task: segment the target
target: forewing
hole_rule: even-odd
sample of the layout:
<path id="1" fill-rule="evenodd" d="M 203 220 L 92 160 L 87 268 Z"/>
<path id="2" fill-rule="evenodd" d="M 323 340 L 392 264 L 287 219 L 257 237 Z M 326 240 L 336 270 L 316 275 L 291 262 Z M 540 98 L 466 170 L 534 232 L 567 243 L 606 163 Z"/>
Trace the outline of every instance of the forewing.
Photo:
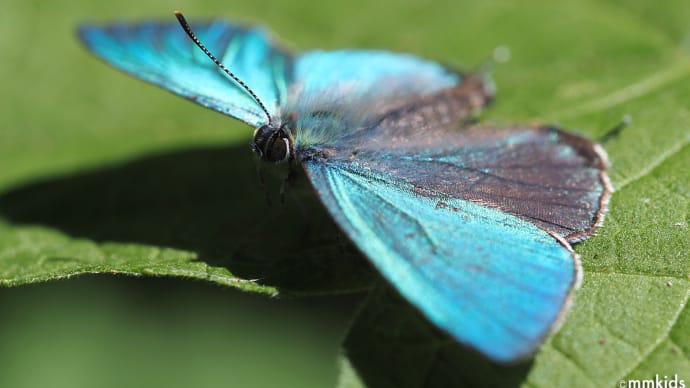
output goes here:
<path id="1" fill-rule="evenodd" d="M 455 198 L 435 198 L 417 193 L 415 187 L 401 181 L 394 176 L 375 173 L 356 163 L 311 160 L 304 163 L 309 176 L 321 199 L 340 226 L 391 283 L 433 322 L 460 341 L 499 361 L 509 361 L 532 354 L 567 306 L 571 291 L 578 280 L 579 262 L 567 244 L 532 224 L 504 212 Z"/>
<path id="2" fill-rule="evenodd" d="M 431 93 L 442 89 L 455 86 L 462 78 L 459 74 L 439 64 L 412 55 L 373 50 L 347 50 L 329 51 L 314 50 L 303 52 L 295 62 L 295 83 L 303 93 L 309 94 L 326 95 L 333 93 L 357 92 L 367 94 L 373 91 L 388 93 L 392 90 L 402 89 L 417 94 Z"/>
<path id="3" fill-rule="evenodd" d="M 466 75 L 437 63 L 411 55 L 380 51 L 343 50 L 339 51 L 307 51 L 294 60 L 294 82 L 290 85 L 288 102 L 285 111 L 295 117 L 295 138 L 300 146 L 332 143 L 354 135 L 377 124 L 381 119 L 394 112 L 399 111 L 428 97 L 440 94 L 446 96 L 449 106 L 453 106 L 452 119 L 465 119 L 472 113 L 490 101 L 493 95 L 493 84 L 486 76 Z"/>
<path id="4" fill-rule="evenodd" d="M 150 22 L 138 24 L 118 24 L 106 26 L 86 25 L 79 28 L 79 37 L 94 54 L 115 67 L 134 76 L 153 83 L 205 106 L 243 121 L 256 127 L 267 122 L 266 116 L 250 95 L 226 75 L 193 43 L 177 23 L 159 23 Z M 290 75 L 291 58 L 287 52 L 273 46 L 266 33 L 262 29 L 241 27 L 224 21 L 215 21 L 207 23 L 192 23 L 192 27 L 200 40 L 222 63 L 248 85 L 264 103 L 271 114 L 278 114 L 278 107 L 285 102 Z"/>

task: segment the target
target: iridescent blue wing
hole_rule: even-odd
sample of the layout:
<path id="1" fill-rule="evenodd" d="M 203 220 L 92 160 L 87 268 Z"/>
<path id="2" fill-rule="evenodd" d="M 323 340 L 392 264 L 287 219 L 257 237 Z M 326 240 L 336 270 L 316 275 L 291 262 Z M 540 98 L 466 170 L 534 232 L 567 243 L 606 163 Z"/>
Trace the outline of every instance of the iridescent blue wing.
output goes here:
<path id="1" fill-rule="evenodd" d="M 339 161 L 312 160 L 305 162 L 306 169 L 320 197 L 340 226 L 391 283 L 435 324 L 462 342 L 499 361 L 510 361 L 531 354 L 550 330 L 567 304 L 571 289 L 579 279 L 579 262 L 565 241 L 558 240 L 533 224 L 501 211 L 444 195 L 434 196 L 402 181 L 395 176 L 372 171 L 363 165 Z"/>
<path id="2" fill-rule="evenodd" d="M 386 173 L 392 172 L 405 183 L 451 197 L 470 201 L 507 212 L 530 222 L 571 242 L 582 240 L 591 234 L 602 218 L 611 189 L 605 171 L 608 161 L 602 149 L 586 139 L 553 128 L 529 126 L 509 128 L 496 128 L 477 126 L 461 126 L 458 121 L 465 116 L 472 96 L 476 96 L 477 87 L 463 88 L 472 83 L 470 78 L 458 87 L 419 99 L 397 109 L 386 111 L 367 120 L 376 124 L 347 131 L 321 123 L 317 137 L 314 131 L 300 131 L 295 143 L 302 148 L 297 152 L 307 158 L 313 154 L 326 156 L 331 160 L 340 160 L 367 166 L 371 170 Z M 336 123 L 348 121 L 349 114 Z"/>
<path id="3" fill-rule="evenodd" d="M 571 242 L 582 240 L 590 235 L 602 217 L 610 189 L 605 173 L 606 157 L 600 148 L 585 139 L 549 127 L 534 127 L 496 128 L 476 126 L 466 128 L 454 134 L 440 131 L 435 136 L 428 134 L 423 137 L 412 133 L 391 137 L 386 149 L 377 149 L 374 140 L 363 140 L 359 147 L 353 147 L 359 160 L 364 160 L 373 171 L 394 171 L 399 178 L 412 185 L 495 208 L 522 218 L 562 237 Z M 378 136 L 386 132 L 380 129 Z"/>
<path id="4" fill-rule="evenodd" d="M 302 53 L 294 62 L 295 82 L 302 94 L 325 96 L 335 94 L 356 93 L 350 97 L 360 98 L 362 94 L 376 93 L 390 94 L 394 91 L 402 91 L 406 93 L 419 95 L 433 92 L 456 85 L 463 79 L 459 74 L 437 63 L 411 55 L 372 50 L 349 50 L 329 51 L 313 50 Z"/>
<path id="5" fill-rule="evenodd" d="M 150 22 L 139 24 L 118 24 L 107 26 L 84 25 L 79 30 L 79 37 L 93 53 L 110 64 L 134 76 L 153 83 L 212 109 L 239 119 L 253 126 L 266 124 L 267 118 L 255 101 L 240 87 L 217 67 L 190 39 L 177 23 L 158 23 Z M 279 106 L 285 102 L 290 75 L 291 58 L 289 53 L 274 46 L 263 29 L 242 27 L 223 21 L 215 21 L 210 23 L 192 24 L 197 36 L 221 62 L 252 88 L 271 113 L 277 115 Z"/>
<path id="6" fill-rule="evenodd" d="M 339 224 L 389 281 L 433 322 L 463 342 L 499 361 L 513 360 L 533 352 L 566 309 L 573 286 L 577 284 L 579 263 L 566 240 L 575 241 L 589 236 L 601 219 L 610 190 L 605 172 L 606 156 L 598 147 L 585 139 L 546 127 L 495 128 L 459 125 L 472 100 L 461 86 L 419 98 L 392 110 L 368 112 L 372 125 L 343 133 L 338 123 L 349 121 L 349 113 L 342 115 L 316 137 L 295 140 L 301 147 L 297 151 L 321 199 Z M 312 137 L 313 132 L 297 132 Z M 357 111 L 349 107 L 342 112 Z"/>
<path id="7" fill-rule="evenodd" d="M 493 95 L 493 85 L 488 78 L 473 76 L 468 77 L 457 71 L 433 62 L 411 55 L 381 51 L 343 50 L 339 51 L 308 51 L 295 58 L 293 83 L 289 86 L 289 97 L 284 111 L 296 117 L 295 127 L 298 132 L 295 137 L 305 147 L 309 144 L 335 140 L 333 136 L 341 137 L 354 134 L 372 126 L 384 113 L 399 109 L 424 96 L 434 95 L 444 90 L 451 90 L 464 95 L 455 107 L 454 118 L 464 118 L 490 101 Z"/>

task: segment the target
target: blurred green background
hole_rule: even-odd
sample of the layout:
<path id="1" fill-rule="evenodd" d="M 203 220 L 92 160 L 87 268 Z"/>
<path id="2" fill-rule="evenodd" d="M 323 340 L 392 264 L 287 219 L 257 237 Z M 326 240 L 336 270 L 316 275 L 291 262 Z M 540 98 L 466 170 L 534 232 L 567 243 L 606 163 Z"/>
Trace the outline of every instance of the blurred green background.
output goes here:
<path id="1" fill-rule="evenodd" d="M 506 45 L 512 52 L 511 61 L 497 68 L 498 99 L 483 115 L 483 120 L 501 123 L 536 121 L 559 123 L 596 138 L 631 112 L 635 123 L 607 148 L 615 164 L 610 174 L 617 188 L 641 179 L 660 155 L 676 155 L 676 165 L 687 159 L 688 125 L 688 89 L 690 7 L 683 1 L 668 1 L 662 7 L 647 1 L 513 2 L 457 1 L 253 1 L 249 2 L 125 0 L 120 2 L 8 0 L 0 16 L 0 203 L 2 215 L 12 219 L 8 223 L 48 225 L 81 241 L 145 243 L 186 249 L 219 266 L 228 251 L 244 254 L 265 245 L 261 235 L 238 249 L 231 236 L 243 231 L 247 217 L 276 211 L 291 219 L 290 209 L 265 207 L 248 148 L 252 130 L 239 123 L 112 70 L 88 54 L 77 42 L 73 31 L 80 22 L 157 19 L 173 20 L 172 11 L 180 8 L 190 20 L 217 17 L 267 25 L 295 49 L 375 48 L 410 52 L 445 63 L 472 68 L 483 62 L 497 46 Z M 277 298 L 253 295 L 196 281 L 100 275 L 0 290 L 0 387 L 300 386 L 329 387 L 337 384 L 342 341 L 362 295 Z M 95 210 L 131 173 L 146 169 L 159 173 L 167 165 L 177 160 L 196 162 L 194 169 L 171 171 L 162 181 L 167 190 L 175 176 L 182 176 L 177 185 L 207 187 L 217 206 L 164 209 L 129 229 L 127 222 L 99 225 L 100 214 L 79 213 L 80 220 L 70 220 L 71 208 L 55 209 L 46 204 L 58 203 Z M 688 273 L 687 264 L 663 254 L 668 247 L 687 252 L 677 228 L 670 232 L 644 234 L 645 228 L 635 228 L 635 238 L 643 246 L 589 242 L 578 247 L 587 271 L 669 274 Z M 530 377 L 532 386 L 584 381 L 594 385 L 642 368 L 638 365 L 586 365 L 588 342 L 576 342 L 590 305 L 624 306 L 626 301 L 607 300 L 590 290 L 610 285 L 609 295 L 622 295 L 631 285 L 588 276 L 573 321 L 553 346 L 572 350 L 576 381 L 553 372 L 558 368 L 539 367 Z M 612 201 L 613 214 L 599 241 L 618 241 L 630 225 L 648 215 L 632 192 L 629 203 Z M 626 260 L 639 252 L 657 253 L 669 260 L 664 266 L 647 268 Z M 688 208 L 686 186 L 680 186 L 685 197 L 676 204 L 659 199 L 660 223 L 670 220 L 676 209 Z M 123 191 L 149 207 L 158 196 L 156 182 L 143 182 L 141 192 Z M 169 237 L 165 218 L 197 221 L 184 233 Z M 550 347 L 541 366 L 568 364 Z M 203 237 L 204 224 L 227 227 L 228 234 Z M 323 283 L 339 282 L 338 267 L 326 276 L 316 270 L 314 278 Z M 612 354 L 598 353 L 602 360 L 622 360 L 626 354 L 611 345 Z M 300 288 L 289 274 L 268 285 Z M 181 189 L 168 196 L 166 203 L 183 204 L 186 192 Z M 265 273 L 249 266 L 236 269 L 246 278 Z M 332 241 L 309 250 L 314 257 L 324 256 Z M 683 297 L 683 280 L 674 280 L 679 302 Z M 654 245 L 658 235 L 679 243 Z M 52 193 L 72 180 L 71 191 Z M 138 184 L 152 176 L 144 174 L 131 179 Z M 244 214 L 233 219 L 232 212 L 245 205 Z M 634 210 L 616 214 L 617 204 Z M 600 337 L 598 325 L 593 328 L 594 344 Z M 293 260 L 288 257 L 279 268 L 289 268 Z M 287 252 L 294 247 L 286 242 L 278 245 Z M 205 182 L 204 165 L 212 179 Z"/>
<path id="2" fill-rule="evenodd" d="M 146 278 L 136 279 L 100 276 L 2 290 L 0 300 L 0 387 L 260 387 L 283 386 L 318 387 L 335 386 L 338 374 L 337 358 L 341 342 L 354 309 L 354 301 L 344 298 L 310 298 L 297 301 L 272 299 L 191 281 Z"/>

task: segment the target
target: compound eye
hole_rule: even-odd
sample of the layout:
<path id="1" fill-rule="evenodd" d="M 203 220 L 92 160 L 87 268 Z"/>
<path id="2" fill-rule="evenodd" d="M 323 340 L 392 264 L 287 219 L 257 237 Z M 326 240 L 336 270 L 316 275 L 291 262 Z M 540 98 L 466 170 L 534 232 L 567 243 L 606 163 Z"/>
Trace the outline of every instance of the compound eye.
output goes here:
<path id="1" fill-rule="evenodd" d="M 265 154 L 265 148 L 268 141 L 271 136 L 277 129 L 271 127 L 267 125 L 263 125 L 255 130 L 252 145 L 252 149 L 256 152 L 263 158 Z"/>
<path id="2" fill-rule="evenodd" d="M 272 127 L 268 125 L 263 125 L 255 130 L 252 146 L 253 150 L 258 153 L 263 160 L 274 162 L 279 162 L 287 160 L 290 154 L 290 145 L 288 136 L 283 129 Z"/>
<path id="3" fill-rule="evenodd" d="M 266 145 L 270 147 L 266 151 L 265 159 L 274 162 L 279 162 L 287 160 L 289 153 L 289 140 L 285 137 L 280 137 L 276 136 L 275 140 L 270 144 Z"/>

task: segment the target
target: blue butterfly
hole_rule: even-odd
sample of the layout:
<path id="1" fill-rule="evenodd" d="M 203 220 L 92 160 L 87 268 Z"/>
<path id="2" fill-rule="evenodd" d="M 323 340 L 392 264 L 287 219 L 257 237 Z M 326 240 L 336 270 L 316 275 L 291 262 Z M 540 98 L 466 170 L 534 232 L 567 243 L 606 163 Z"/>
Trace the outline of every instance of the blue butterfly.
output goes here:
<path id="1" fill-rule="evenodd" d="M 471 124 L 467 120 L 494 97 L 491 83 L 482 75 L 466 74 L 412 55 L 367 50 L 309 51 L 295 54 L 273 43 L 263 29 L 219 21 L 195 25 L 196 36 L 179 12 L 175 13 L 181 25 L 154 22 L 80 27 L 79 37 L 94 54 L 117 68 L 255 127 L 252 148 L 265 161 L 301 165 L 326 208 L 341 228 L 390 283 L 434 324 L 496 361 L 510 361 L 531 355 L 563 317 L 582 275 L 579 259 L 569 244 L 589 237 L 601 221 L 612 189 L 606 176 L 607 157 L 601 148 L 587 139 L 547 126 L 520 126 L 501 128 Z"/>

